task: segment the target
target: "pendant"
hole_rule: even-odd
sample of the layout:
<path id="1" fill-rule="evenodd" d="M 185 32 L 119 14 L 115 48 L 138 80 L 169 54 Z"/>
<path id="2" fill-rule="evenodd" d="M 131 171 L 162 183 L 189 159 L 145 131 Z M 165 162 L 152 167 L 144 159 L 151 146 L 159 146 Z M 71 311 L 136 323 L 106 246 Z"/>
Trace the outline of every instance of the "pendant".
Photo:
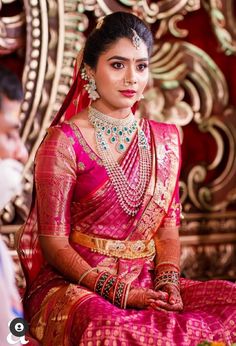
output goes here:
<path id="1" fill-rule="evenodd" d="M 115 147 L 117 152 L 122 153 L 124 153 L 126 149 L 126 146 L 122 143 L 117 143 Z"/>

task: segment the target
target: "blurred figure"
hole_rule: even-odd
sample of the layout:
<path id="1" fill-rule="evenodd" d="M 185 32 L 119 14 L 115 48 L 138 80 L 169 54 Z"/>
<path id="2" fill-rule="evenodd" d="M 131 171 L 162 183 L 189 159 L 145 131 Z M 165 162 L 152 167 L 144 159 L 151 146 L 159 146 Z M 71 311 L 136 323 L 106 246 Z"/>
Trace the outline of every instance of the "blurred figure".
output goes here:
<path id="1" fill-rule="evenodd" d="M 20 122 L 19 118 L 19 114 L 21 103 L 23 96 L 23 92 L 21 84 L 17 77 L 13 73 L 0 65 L 0 173 L 0 209 L 2 209 L 11 198 L 21 191 L 21 184 L 23 165 L 26 161 L 28 156 L 27 151 L 21 140 L 19 133 Z"/>
<path id="2" fill-rule="evenodd" d="M 21 191 L 22 187 L 21 183 L 23 166 L 28 157 L 27 151 L 20 138 L 19 129 L 20 125 L 19 116 L 20 107 L 23 96 L 23 92 L 21 84 L 16 75 L 4 67 L 0 65 L 0 212 L 4 207 L 15 195 Z M 8 323 L 15 318 L 19 317 L 23 317 L 22 307 L 19 294 L 15 282 L 15 276 L 13 262 L 10 256 L 7 247 L 0 236 L 0 309 L 1 313 L 0 330 L 0 342 L 7 344 L 6 337 L 10 333 Z"/>

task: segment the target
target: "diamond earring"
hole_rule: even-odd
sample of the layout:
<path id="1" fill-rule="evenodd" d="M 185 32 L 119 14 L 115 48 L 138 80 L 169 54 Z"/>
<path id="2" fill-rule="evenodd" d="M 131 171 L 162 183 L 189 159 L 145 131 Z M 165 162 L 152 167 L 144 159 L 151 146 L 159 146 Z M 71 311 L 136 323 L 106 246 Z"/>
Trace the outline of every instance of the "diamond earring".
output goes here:
<path id="1" fill-rule="evenodd" d="M 88 78 L 88 75 L 87 75 L 85 67 L 83 67 L 81 71 L 81 75 L 82 79 L 86 80 L 87 82 Z"/>
<path id="2" fill-rule="evenodd" d="M 100 98 L 100 97 L 97 91 L 95 80 L 93 78 L 89 78 L 91 79 L 88 79 L 88 84 L 85 85 L 85 89 L 86 89 L 89 95 L 89 98 L 94 101 L 99 98 Z"/>
<path id="3" fill-rule="evenodd" d="M 85 90 L 87 90 L 89 98 L 94 101 L 100 97 L 97 91 L 95 80 L 93 78 L 89 78 L 86 72 L 86 70 L 84 67 L 81 72 L 81 77 L 85 80 L 89 82 L 84 86 Z"/>

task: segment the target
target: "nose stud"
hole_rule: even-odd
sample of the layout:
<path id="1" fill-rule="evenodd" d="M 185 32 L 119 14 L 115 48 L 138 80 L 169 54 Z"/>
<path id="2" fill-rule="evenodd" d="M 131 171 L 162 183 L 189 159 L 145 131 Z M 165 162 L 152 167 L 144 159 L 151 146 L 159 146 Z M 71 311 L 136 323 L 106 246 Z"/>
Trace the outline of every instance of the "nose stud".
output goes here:
<path id="1" fill-rule="evenodd" d="M 132 85 L 138 83 L 136 81 L 132 80 L 126 80 L 125 78 L 124 83 L 124 85 L 127 86 Z"/>

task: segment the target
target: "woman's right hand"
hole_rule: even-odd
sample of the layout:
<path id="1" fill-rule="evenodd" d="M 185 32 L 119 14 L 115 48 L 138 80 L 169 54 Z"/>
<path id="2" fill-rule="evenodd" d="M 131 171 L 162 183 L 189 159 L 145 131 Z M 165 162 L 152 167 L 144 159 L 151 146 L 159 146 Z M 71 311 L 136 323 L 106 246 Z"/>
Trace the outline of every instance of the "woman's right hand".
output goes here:
<path id="1" fill-rule="evenodd" d="M 146 309 L 150 307 L 151 307 L 154 303 L 157 307 L 159 302 L 163 303 L 168 301 L 168 295 L 166 292 L 160 291 L 155 292 L 154 290 L 146 288 L 134 287 L 133 286 L 130 290 L 127 301 L 127 307 L 131 308 L 142 309 Z"/>

